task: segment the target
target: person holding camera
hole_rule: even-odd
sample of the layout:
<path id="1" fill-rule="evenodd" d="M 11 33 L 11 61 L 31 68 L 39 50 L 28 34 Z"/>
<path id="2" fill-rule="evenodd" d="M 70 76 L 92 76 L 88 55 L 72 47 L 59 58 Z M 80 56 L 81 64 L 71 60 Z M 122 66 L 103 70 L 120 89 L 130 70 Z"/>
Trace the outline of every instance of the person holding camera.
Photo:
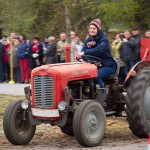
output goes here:
<path id="1" fill-rule="evenodd" d="M 29 63 L 30 61 L 29 65 L 31 70 L 35 68 L 36 67 L 40 66 L 44 63 L 42 62 L 43 60 L 43 47 L 41 43 L 40 44 L 40 40 L 39 37 L 34 37 L 32 41 L 31 49 L 29 51 Z"/>

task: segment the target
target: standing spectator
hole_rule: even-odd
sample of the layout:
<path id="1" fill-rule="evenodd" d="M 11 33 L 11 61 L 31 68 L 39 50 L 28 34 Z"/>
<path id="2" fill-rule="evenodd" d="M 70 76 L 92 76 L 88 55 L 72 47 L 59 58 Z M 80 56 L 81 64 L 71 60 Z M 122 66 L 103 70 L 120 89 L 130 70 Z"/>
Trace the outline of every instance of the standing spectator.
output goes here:
<path id="1" fill-rule="evenodd" d="M 43 50 L 47 50 L 48 42 L 48 38 L 51 36 L 47 35 L 44 37 L 44 41 L 42 42 L 41 43 L 43 47 Z"/>
<path id="2" fill-rule="evenodd" d="M 80 52 L 81 52 L 83 47 L 83 43 L 78 36 L 77 38 L 76 36 L 76 44 L 77 52 L 75 56 Z"/>
<path id="3" fill-rule="evenodd" d="M 40 39 L 38 37 L 34 37 L 32 41 L 32 45 L 30 49 L 29 50 L 29 59 L 30 59 L 29 63 L 30 61 L 29 65 L 31 69 L 31 70 L 35 68 L 36 67 L 41 66 L 43 63 L 43 47 L 41 43 L 40 44 Z"/>
<path id="4" fill-rule="evenodd" d="M 76 36 L 74 31 L 71 31 L 70 34 L 71 50 L 70 57 L 70 61 L 72 62 L 76 61 L 77 49 L 76 44 L 77 40 L 76 42 Z"/>
<path id="5" fill-rule="evenodd" d="M 136 44 L 134 40 L 131 36 L 131 34 L 127 29 L 124 33 L 124 37 L 126 38 L 124 38 L 122 43 L 121 44 L 120 49 L 119 47 L 120 55 L 121 59 L 125 62 L 125 73 L 127 74 L 131 68 L 135 65 L 137 61 L 137 57 L 135 49 L 136 48 Z"/>
<path id="6" fill-rule="evenodd" d="M 48 38 L 48 42 L 50 42 L 48 44 L 47 51 L 44 51 L 45 61 L 46 64 L 52 64 L 56 63 L 56 51 L 57 53 L 56 49 L 57 51 L 57 46 L 55 41 L 55 37 L 51 36 Z"/>
<path id="7" fill-rule="evenodd" d="M 64 63 L 65 61 L 65 56 L 66 52 L 65 54 L 65 48 L 63 47 L 67 44 L 66 37 L 66 33 L 62 32 L 61 34 L 60 32 L 60 41 L 58 41 L 57 46 L 58 60 L 58 62 Z"/>
<path id="8" fill-rule="evenodd" d="M 4 81 L 7 82 L 10 80 L 10 71 L 9 60 L 8 62 L 9 57 L 8 53 L 10 45 L 7 40 L 4 40 L 3 42 L 5 50 L 4 61 Z"/>
<path id="9" fill-rule="evenodd" d="M 0 83 L 2 83 L 4 79 L 4 73 L 3 66 L 3 62 L 5 51 L 4 46 L 0 41 Z"/>
<path id="10" fill-rule="evenodd" d="M 126 76 L 125 73 L 125 65 L 123 61 L 120 57 L 119 49 L 121 45 L 122 41 L 119 33 L 116 33 L 114 37 L 114 39 L 111 45 L 111 49 L 113 57 L 118 60 L 120 64 L 119 79 L 119 83 L 122 84 L 123 84 L 124 81 Z"/>
<path id="11" fill-rule="evenodd" d="M 90 37 L 89 33 L 86 33 L 85 36 L 85 41 Z"/>
<path id="12" fill-rule="evenodd" d="M 7 41 L 7 36 L 6 35 L 2 35 L 2 37 L 1 41 L 4 45 L 4 41 Z"/>
<path id="13" fill-rule="evenodd" d="M 18 55 L 20 60 L 21 74 L 21 83 L 29 83 L 29 55 L 28 57 L 29 52 L 29 48 L 31 48 L 31 42 L 28 40 L 27 40 L 25 35 L 23 34 L 19 36 L 20 43 L 18 47 Z"/>
<path id="14" fill-rule="evenodd" d="M 8 37 L 8 40 L 11 45 L 12 45 L 12 44 L 17 37 L 15 33 L 13 32 L 11 32 L 10 35 L 10 37 Z M 18 36 L 18 38 L 19 38 L 19 37 Z"/>
<path id="15" fill-rule="evenodd" d="M 18 53 L 19 39 L 15 38 L 17 39 L 14 39 L 13 46 L 12 47 L 12 51 L 13 65 L 13 81 L 15 81 L 15 83 L 20 83 L 21 81 L 21 76 L 20 67 Z M 9 49 L 9 58 L 11 54 L 10 48 Z"/>
<path id="16" fill-rule="evenodd" d="M 149 30 L 145 32 L 145 36 L 146 38 L 150 38 L 150 30 Z"/>
<path id="17" fill-rule="evenodd" d="M 136 62 L 139 62 L 140 60 L 140 54 L 141 40 L 141 35 L 139 33 L 139 29 L 136 27 L 135 26 L 132 30 L 132 36 L 134 39 L 136 43 L 135 52 L 136 58 L 137 56 Z"/>
<path id="18" fill-rule="evenodd" d="M 124 32 L 123 34 L 121 31 L 120 36 L 122 42 L 125 37 L 124 36 Z"/>
<path id="19" fill-rule="evenodd" d="M 16 39 L 16 34 L 13 32 L 10 33 L 10 38 L 12 39 Z"/>

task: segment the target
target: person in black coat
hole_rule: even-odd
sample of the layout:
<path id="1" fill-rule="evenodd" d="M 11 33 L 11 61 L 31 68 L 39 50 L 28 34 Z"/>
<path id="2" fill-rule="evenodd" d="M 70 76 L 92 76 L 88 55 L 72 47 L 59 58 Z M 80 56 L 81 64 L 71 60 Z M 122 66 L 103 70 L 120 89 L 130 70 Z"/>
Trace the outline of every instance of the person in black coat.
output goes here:
<path id="1" fill-rule="evenodd" d="M 29 50 L 29 54 L 30 64 L 29 62 L 31 70 L 35 68 L 36 67 L 41 66 L 43 63 L 43 47 L 41 43 L 40 44 L 40 39 L 38 37 L 34 37 L 32 41 L 32 44 Z"/>
<path id="2" fill-rule="evenodd" d="M 110 51 L 110 48 L 108 40 L 101 28 L 101 21 L 98 19 L 94 19 L 96 20 L 91 21 L 89 25 L 89 32 L 90 36 L 85 42 L 83 47 L 82 52 L 77 54 L 77 58 L 81 58 L 82 55 L 89 55 L 97 57 L 101 59 L 101 63 L 98 67 L 98 75 L 96 79 L 96 83 L 98 83 L 102 89 L 103 87 L 104 89 L 104 85 L 103 80 L 104 80 L 116 72 L 116 63 L 113 58 Z"/>
<path id="3" fill-rule="evenodd" d="M 47 48 L 48 49 L 44 51 L 45 61 L 46 64 L 52 64 L 56 63 L 56 52 L 57 46 L 55 41 L 55 37 L 52 36 L 48 38 L 48 43 L 49 41 Z"/>
<path id="4" fill-rule="evenodd" d="M 141 39 L 142 37 L 139 33 L 139 29 L 136 27 L 135 26 L 132 30 L 132 37 L 135 41 L 136 45 L 135 50 L 135 54 L 137 57 L 136 61 L 139 62 L 141 60 L 140 55 Z"/>
<path id="5" fill-rule="evenodd" d="M 130 32 L 128 30 L 124 32 L 124 37 L 126 38 L 124 38 L 122 43 L 121 44 L 120 48 L 119 49 L 121 59 L 125 62 L 125 73 L 127 74 L 130 70 L 137 62 L 136 47 L 137 45 L 135 41 L 131 36 Z"/>
<path id="6" fill-rule="evenodd" d="M 4 65 L 3 67 L 4 63 L 4 60 L 5 50 L 4 46 L 0 41 L 0 83 L 3 82 L 4 78 Z"/>

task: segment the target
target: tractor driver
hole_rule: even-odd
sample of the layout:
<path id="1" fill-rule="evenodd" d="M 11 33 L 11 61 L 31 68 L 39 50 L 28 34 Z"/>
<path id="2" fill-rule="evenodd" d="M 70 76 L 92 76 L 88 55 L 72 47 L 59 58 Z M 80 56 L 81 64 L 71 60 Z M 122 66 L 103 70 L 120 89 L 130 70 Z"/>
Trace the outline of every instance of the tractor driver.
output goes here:
<path id="1" fill-rule="evenodd" d="M 101 23 L 100 19 L 95 19 L 91 21 L 89 25 L 89 32 L 90 36 L 85 42 L 83 47 L 82 52 L 78 53 L 77 56 L 78 59 L 81 58 L 82 55 L 89 55 L 97 57 L 101 59 L 101 63 L 98 67 L 98 75 L 96 79 L 96 84 L 99 84 L 100 86 L 100 88 L 104 88 L 104 85 L 103 80 L 104 80 L 115 73 L 116 71 L 116 63 L 113 58 L 111 54 L 108 40 L 101 28 Z"/>

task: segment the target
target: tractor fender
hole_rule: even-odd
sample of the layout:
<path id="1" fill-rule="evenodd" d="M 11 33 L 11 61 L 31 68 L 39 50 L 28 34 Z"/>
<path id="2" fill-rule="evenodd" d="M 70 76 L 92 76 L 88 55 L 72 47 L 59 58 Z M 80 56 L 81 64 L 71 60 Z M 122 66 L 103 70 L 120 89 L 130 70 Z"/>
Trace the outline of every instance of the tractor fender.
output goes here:
<path id="1" fill-rule="evenodd" d="M 149 61 L 144 60 L 140 61 L 132 67 L 128 74 L 127 75 L 124 83 L 124 87 L 126 88 L 130 85 L 131 81 L 134 77 L 135 75 L 136 77 L 137 72 L 142 69 L 148 67 L 150 67 L 150 61 Z"/>

